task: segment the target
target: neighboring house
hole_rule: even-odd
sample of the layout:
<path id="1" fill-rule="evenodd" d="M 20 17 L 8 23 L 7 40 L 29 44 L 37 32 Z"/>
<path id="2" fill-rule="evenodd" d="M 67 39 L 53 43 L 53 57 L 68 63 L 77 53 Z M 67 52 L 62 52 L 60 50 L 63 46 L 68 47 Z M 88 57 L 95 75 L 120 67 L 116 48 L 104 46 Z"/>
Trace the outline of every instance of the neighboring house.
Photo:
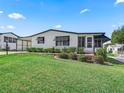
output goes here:
<path id="1" fill-rule="evenodd" d="M 51 29 L 37 34 L 31 35 L 33 36 L 24 37 L 22 38 L 26 38 L 24 39 L 29 38 L 27 39 L 32 41 L 31 44 L 32 47 L 41 48 L 61 48 L 59 49 L 72 47 L 79 48 L 84 48 L 84 51 L 87 53 L 91 53 L 95 52 L 96 49 L 103 47 L 103 43 L 111 39 L 109 39 L 109 38 L 104 35 L 106 34 L 101 32 L 91 33 L 83 33 L 71 32 L 59 30 Z"/>
<path id="2" fill-rule="evenodd" d="M 113 45 L 112 44 L 111 40 L 108 41 L 104 43 L 103 44 L 104 49 L 105 48 L 109 46 L 109 45 Z"/>
<path id="3" fill-rule="evenodd" d="M 117 55 L 120 54 L 124 53 L 124 44 L 116 44 L 114 45 L 109 45 L 107 48 L 107 52 L 110 52 Z"/>
<path id="4" fill-rule="evenodd" d="M 31 41 L 27 40 L 24 40 L 22 39 L 17 35 L 11 32 L 6 32 L 8 33 L 0 33 L 0 49 L 4 49 L 5 51 L 6 47 L 6 42 L 8 42 L 9 51 L 10 50 L 25 50 L 29 47 L 31 46 Z M 30 44 L 29 45 L 29 43 L 30 43 Z"/>

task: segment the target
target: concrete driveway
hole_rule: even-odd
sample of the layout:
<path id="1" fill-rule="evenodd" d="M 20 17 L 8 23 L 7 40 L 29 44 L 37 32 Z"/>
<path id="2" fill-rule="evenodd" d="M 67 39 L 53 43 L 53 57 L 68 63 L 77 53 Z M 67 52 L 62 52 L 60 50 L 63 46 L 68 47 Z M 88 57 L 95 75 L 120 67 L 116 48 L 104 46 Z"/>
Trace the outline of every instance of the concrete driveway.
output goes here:
<path id="1" fill-rule="evenodd" d="M 124 63 L 124 57 L 115 57 L 115 59 L 123 63 Z"/>
<path id="2" fill-rule="evenodd" d="M 109 57 L 114 59 L 122 63 L 124 63 L 124 57 L 120 56 L 115 57 L 109 56 Z"/>

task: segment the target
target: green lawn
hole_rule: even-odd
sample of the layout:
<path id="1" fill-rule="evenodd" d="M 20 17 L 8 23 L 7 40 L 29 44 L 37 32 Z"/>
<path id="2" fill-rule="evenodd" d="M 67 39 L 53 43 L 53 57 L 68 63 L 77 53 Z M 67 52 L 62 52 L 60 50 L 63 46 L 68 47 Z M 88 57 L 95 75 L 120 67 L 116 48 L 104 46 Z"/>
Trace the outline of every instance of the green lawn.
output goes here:
<path id="1" fill-rule="evenodd" d="M 51 56 L 44 55 L 26 54 L 15 54 L 17 55 L 0 56 L 0 93 L 124 93 L 124 65 L 119 65 L 115 64 L 114 66 L 106 66 L 95 64 L 89 64 L 77 62 L 72 62 L 68 60 L 57 60 L 55 59 Z"/>

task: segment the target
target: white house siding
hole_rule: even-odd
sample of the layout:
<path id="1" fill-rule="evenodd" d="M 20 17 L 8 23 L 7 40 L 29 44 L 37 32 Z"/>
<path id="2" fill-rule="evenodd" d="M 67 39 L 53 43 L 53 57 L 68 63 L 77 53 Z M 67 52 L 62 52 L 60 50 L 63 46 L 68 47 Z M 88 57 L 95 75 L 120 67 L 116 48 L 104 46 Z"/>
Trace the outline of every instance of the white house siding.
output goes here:
<path id="1" fill-rule="evenodd" d="M 82 35 L 80 35 L 71 33 L 61 32 L 57 31 L 59 32 L 55 31 L 50 31 L 36 35 L 32 37 L 32 47 L 41 48 L 54 48 L 52 47 L 57 48 L 61 48 L 59 49 L 73 47 L 77 48 L 78 46 L 78 37 Z M 92 35 L 83 34 L 83 35 L 85 38 L 85 43 L 84 52 L 91 53 L 95 52 L 94 51 L 94 47 L 93 49 L 94 45 L 94 36 Z M 58 36 L 70 36 L 70 45 L 68 46 L 56 46 L 55 37 L 57 37 Z M 92 37 L 92 48 L 87 48 L 87 39 L 88 37 Z M 38 36 L 39 37 L 44 37 L 45 39 L 45 43 L 43 44 L 38 44 L 37 41 Z"/>
<path id="2" fill-rule="evenodd" d="M 2 36 L 0 34 L 0 50 L 2 47 Z"/>
<path id="3" fill-rule="evenodd" d="M 4 38 L 5 36 L 8 37 L 16 38 L 17 40 L 17 44 L 16 42 L 14 43 L 8 43 L 9 49 L 10 50 L 26 50 L 26 49 L 31 47 L 31 40 L 25 40 L 25 37 L 23 40 L 18 37 L 19 36 L 13 35 L 15 34 L 8 32 L 10 33 L 4 33 L 0 35 L 0 49 L 6 49 L 6 42 L 4 42 Z M 22 42 L 23 41 L 23 44 Z"/>
<path id="4" fill-rule="evenodd" d="M 78 35 L 70 33 L 66 33 L 53 31 L 50 31 L 40 34 L 37 35 L 32 37 L 32 47 L 43 48 L 54 48 L 52 47 L 59 48 L 64 48 L 73 47 L 77 47 L 78 43 L 77 40 L 78 42 Z M 56 46 L 55 36 L 56 38 L 58 36 L 70 36 L 70 45 L 68 46 Z M 39 37 L 44 37 L 45 39 L 45 43 L 43 44 L 38 44 L 37 41 L 38 36 Z"/>
<path id="5" fill-rule="evenodd" d="M 1 41 L 0 48 L 2 49 L 6 49 L 6 42 L 4 42 L 4 36 L 8 37 L 17 38 L 19 38 L 13 34 L 9 33 L 5 33 L 7 34 L 2 34 L 0 37 Z M 8 43 L 8 45 L 11 51 L 12 50 L 16 50 L 16 43 Z"/>

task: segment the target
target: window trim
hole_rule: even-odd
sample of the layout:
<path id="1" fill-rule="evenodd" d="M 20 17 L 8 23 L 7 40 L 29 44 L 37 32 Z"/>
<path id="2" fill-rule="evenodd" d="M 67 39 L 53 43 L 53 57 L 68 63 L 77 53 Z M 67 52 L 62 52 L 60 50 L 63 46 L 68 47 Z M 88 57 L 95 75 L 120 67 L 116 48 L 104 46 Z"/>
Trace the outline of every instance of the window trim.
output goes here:
<path id="1" fill-rule="evenodd" d="M 8 43 L 17 43 L 17 38 L 10 37 L 4 36 L 4 41 L 5 43 L 7 39 Z M 6 38 L 6 39 L 5 40 L 5 38 Z"/>
<path id="2" fill-rule="evenodd" d="M 37 44 L 44 44 L 45 42 L 45 37 L 37 37 L 37 41 Z M 42 39 L 40 40 L 38 40 L 38 39 Z"/>
<path id="3" fill-rule="evenodd" d="M 56 38 L 55 43 L 56 46 L 70 46 L 70 36 L 59 36 L 54 37 Z M 67 40 L 63 38 L 67 37 L 65 38 L 67 38 Z M 60 40 L 57 40 L 58 37 Z"/>
<path id="4" fill-rule="evenodd" d="M 94 42 L 95 45 L 94 46 L 98 48 L 101 47 L 102 47 L 102 39 L 95 39 Z M 99 43 L 99 41 L 100 41 L 100 42 Z M 99 46 L 99 44 L 100 44 L 100 45 Z"/>

